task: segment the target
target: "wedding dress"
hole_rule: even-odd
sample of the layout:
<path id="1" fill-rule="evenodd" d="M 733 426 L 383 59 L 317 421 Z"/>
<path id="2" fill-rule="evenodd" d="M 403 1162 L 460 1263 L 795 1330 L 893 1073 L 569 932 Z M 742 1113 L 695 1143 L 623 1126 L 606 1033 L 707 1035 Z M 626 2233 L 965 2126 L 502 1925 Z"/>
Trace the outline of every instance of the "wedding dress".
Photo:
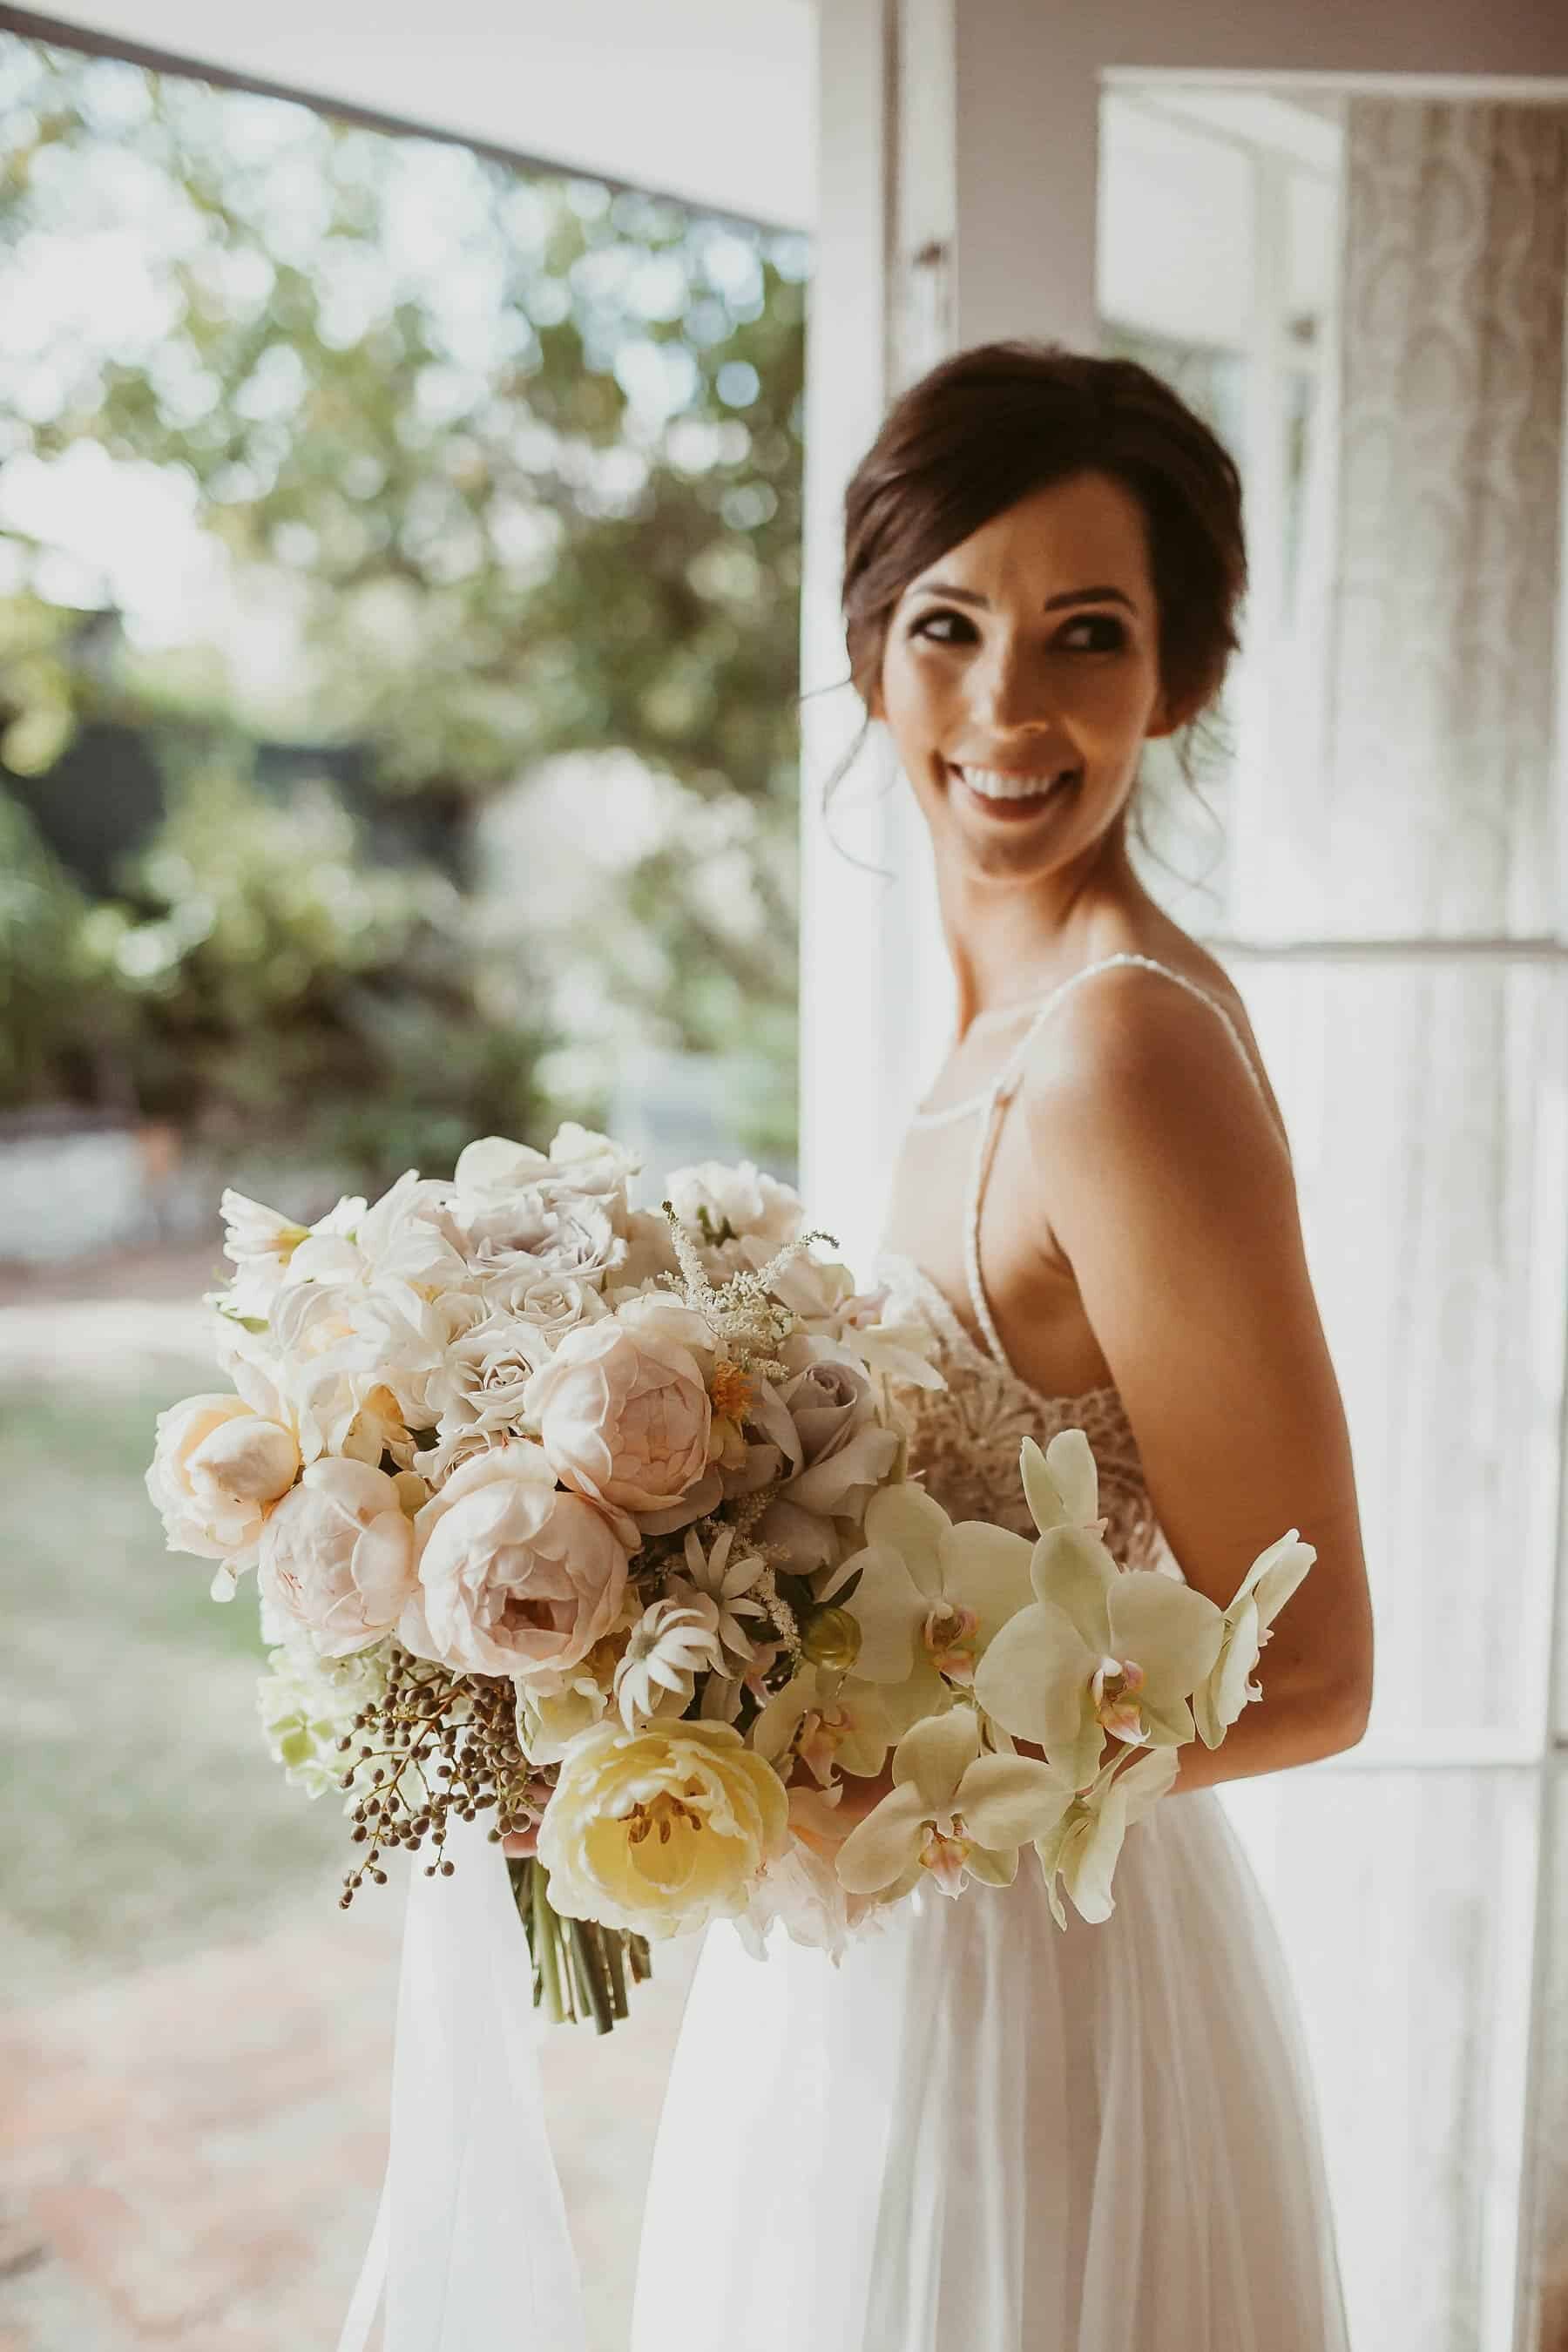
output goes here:
<path id="1" fill-rule="evenodd" d="M 1127 1834 L 1108 1921 L 1057 1927 L 1030 1850 L 1009 1888 L 970 1884 L 956 1901 L 922 1887 L 835 1964 L 773 1928 L 759 1962 L 727 1921 L 709 1928 L 692 1980 L 661 2117 L 643 2221 L 630 2352 L 1343 2352 L 1348 2339 L 1314 2100 L 1285 1958 L 1263 1897 L 1216 1796 L 1205 1790 L 1167 1798 Z M 1258 1076 L 1224 1005 L 1170 968 L 1125 953 L 1089 966 L 1044 1001 L 995 1082 L 980 1096 L 921 1118 L 934 1126 L 975 1118 L 964 1239 L 976 1341 L 932 1280 L 909 1259 L 884 1255 L 878 1274 L 934 1330 L 946 1391 L 910 1392 L 918 1424 L 910 1465 L 954 1517 L 987 1517 L 1033 1535 L 1017 1471 L 1020 1439 L 1083 1427 L 1098 1457 L 1109 1547 L 1121 1563 L 1182 1575 L 1156 1519 L 1116 1388 L 1047 1398 L 1013 1371 L 995 1329 L 979 1265 L 979 1209 L 994 1140 L 1035 1034 L 1068 990 L 1110 964 L 1143 964 L 1189 989 L 1217 1013 Z"/>

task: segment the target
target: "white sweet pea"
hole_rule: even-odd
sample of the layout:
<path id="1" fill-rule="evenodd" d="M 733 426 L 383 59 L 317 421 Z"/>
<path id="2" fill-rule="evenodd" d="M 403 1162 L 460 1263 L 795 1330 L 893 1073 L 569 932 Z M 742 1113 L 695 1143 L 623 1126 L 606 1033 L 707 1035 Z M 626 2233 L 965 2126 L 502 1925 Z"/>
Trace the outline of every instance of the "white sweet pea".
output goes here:
<path id="1" fill-rule="evenodd" d="M 1055 1826 L 1035 1841 L 1054 1917 L 1064 1929 L 1068 1922 L 1057 1883 L 1064 1885 L 1080 1916 L 1090 1924 L 1103 1921 L 1112 1911 L 1111 1884 L 1127 1828 L 1148 1812 L 1168 1790 L 1180 1767 L 1174 1748 L 1158 1748 L 1131 1761 L 1125 1749 L 1079 1794 L 1070 1790 L 1068 1774 L 1058 1774 L 1065 1807 Z"/>
<path id="2" fill-rule="evenodd" d="M 916 1864 L 925 1867 L 942 1894 L 956 1897 L 969 1875 L 996 1886 L 1013 1883 L 1020 1846 L 1050 1833 L 1071 1796 L 1047 1764 L 1009 1753 L 981 1753 L 981 1725 L 973 1710 L 958 1706 L 942 1717 L 923 1721 L 906 1733 L 895 1750 L 892 1770 L 895 1787 L 848 1835 L 836 1858 L 839 1880 L 851 1893 L 872 1894 L 902 1877 Z"/>
<path id="3" fill-rule="evenodd" d="M 902 1481 L 874 1495 L 865 1514 L 866 1548 L 851 1556 L 818 1592 L 827 1601 L 858 1572 L 854 1592 L 836 1603 L 856 1621 L 861 1644 L 842 1686 L 843 1700 L 851 1708 L 869 1696 L 861 1686 L 875 1685 L 875 1706 L 895 1738 L 921 1718 L 951 1705 L 952 1686 L 973 1682 L 978 1663 L 1004 1626 L 1031 1602 L 1031 1548 L 1022 1537 L 984 1521 L 952 1522 L 936 1500 L 914 1484 Z"/>
<path id="4" fill-rule="evenodd" d="M 763 1264 L 800 1232 L 803 1207 L 798 1194 L 747 1160 L 735 1167 L 713 1160 L 676 1170 L 667 1179 L 666 1195 L 681 1223 L 693 1230 L 704 1250 L 719 1252 L 739 1241 L 752 1240 L 761 1244 L 762 1255 L 731 1250 L 730 1265 Z"/>
<path id="5" fill-rule="evenodd" d="M 1224 1632 L 1218 1656 L 1208 1676 L 1193 1696 L 1193 1710 L 1197 1734 L 1211 1749 L 1217 1747 L 1247 1702 L 1262 1697 L 1261 1686 L 1250 1679 L 1271 1633 L 1272 1621 L 1296 1591 L 1317 1558 L 1315 1548 L 1300 1539 L 1293 1528 L 1257 1557 L 1224 1617 Z"/>
<path id="6" fill-rule="evenodd" d="M 617 1635 L 602 1638 L 575 1666 L 554 1673 L 542 1672 L 518 1682 L 515 1722 L 519 1743 L 526 1758 L 536 1766 L 559 1762 L 576 1736 L 603 1720 L 608 1712 L 615 1669 L 622 1648 Z"/>
<path id="7" fill-rule="evenodd" d="M 225 1226 L 224 1252 L 236 1267 L 236 1276 L 222 1298 L 230 1315 L 264 1320 L 296 1249 L 308 1239 L 310 1228 L 228 1187 L 221 1194 L 220 1208 Z"/>
<path id="8" fill-rule="evenodd" d="M 1178 1745 L 1194 1737 L 1189 1697 L 1215 1665 L 1225 1630 L 1222 1613 L 1207 1597 L 1154 1570 L 1121 1570 L 1097 1536 L 1079 1524 L 1053 1526 L 1035 1546 L 1030 1569 L 1037 1602 L 1021 1610 L 995 1636 L 975 1671 L 974 1694 L 979 1706 L 1008 1732 L 1036 1743 L 1083 1789 L 1095 1778 L 1107 1734 L 1131 1746 Z"/>

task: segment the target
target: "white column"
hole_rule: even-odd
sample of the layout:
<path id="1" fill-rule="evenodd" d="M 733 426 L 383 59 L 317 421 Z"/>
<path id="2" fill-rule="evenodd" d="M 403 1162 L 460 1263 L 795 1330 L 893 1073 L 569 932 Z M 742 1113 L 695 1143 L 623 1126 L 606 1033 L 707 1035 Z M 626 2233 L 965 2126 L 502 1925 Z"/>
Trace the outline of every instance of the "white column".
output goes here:
<path id="1" fill-rule="evenodd" d="M 819 10 L 817 249 L 808 331 L 802 716 L 802 1187 L 811 1219 L 835 1232 L 849 1262 L 864 1269 L 879 1236 L 892 1164 L 908 1114 L 938 1062 L 953 1017 L 952 980 L 942 940 L 926 828 L 879 726 L 836 790 L 829 829 L 821 806 L 823 784 L 858 732 L 862 713 L 847 677 L 840 604 L 844 488 L 896 394 L 949 351 L 1005 335 L 1040 336 L 1093 347 L 1099 86 L 1093 55 L 1049 12 L 1016 0 L 837 0 Z"/>
<path id="2" fill-rule="evenodd" d="M 911 201 L 921 179 L 897 164 L 900 121 L 922 121 L 925 138 L 939 150 L 950 110 L 931 102 L 930 79 L 904 77 L 900 107 L 900 15 L 893 0 L 847 0 L 820 12 L 818 227 L 808 334 L 802 638 L 802 1189 L 811 1220 L 835 1233 L 849 1263 L 864 1271 L 879 1240 L 894 1154 L 908 1113 L 929 1071 L 946 976 L 923 824 L 882 728 L 875 726 L 823 815 L 823 785 L 860 730 L 864 713 L 850 686 L 840 605 L 845 486 L 882 423 L 894 386 L 939 355 L 943 272 L 917 253 L 944 242 L 929 195 Z M 909 251 L 912 268 L 900 273 L 900 250 Z"/>

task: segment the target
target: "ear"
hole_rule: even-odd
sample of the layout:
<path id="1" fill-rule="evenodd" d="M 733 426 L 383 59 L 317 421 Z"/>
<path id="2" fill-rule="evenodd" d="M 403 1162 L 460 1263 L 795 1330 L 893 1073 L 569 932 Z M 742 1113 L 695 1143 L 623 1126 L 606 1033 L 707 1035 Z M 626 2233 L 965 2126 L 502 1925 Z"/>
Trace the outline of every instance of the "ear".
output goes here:
<path id="1" fill-rule="evenodd" d="M 1161 691 L 1144 730 L 1145 739 L 1152 740 L 1167 737 L 1179 730 L 1194 714 L 1189 699 L 1178 703 Z"/>

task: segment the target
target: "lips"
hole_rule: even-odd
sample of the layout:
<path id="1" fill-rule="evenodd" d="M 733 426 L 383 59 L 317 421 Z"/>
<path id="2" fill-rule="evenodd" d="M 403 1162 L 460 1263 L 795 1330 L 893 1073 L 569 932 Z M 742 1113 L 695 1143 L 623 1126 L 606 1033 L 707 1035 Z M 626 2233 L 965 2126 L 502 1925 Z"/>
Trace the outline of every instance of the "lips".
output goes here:
<path id="1" fill-rule="evenodd" d="M 1012 821 L 1037 815 L 1056 794 L 1077 782 L 1081 772 L 1078 768 L 1067 768 L 1036 784 L 1033 779 L 1003 772 L 972 766 L 967 768 L 946 762 L 949 778 L 960 787 L 965 800 L 988 816 Z M 987 783 L 994 782 L 997 789 L 987 791 L 971 778 L 984 778 Z"/>

